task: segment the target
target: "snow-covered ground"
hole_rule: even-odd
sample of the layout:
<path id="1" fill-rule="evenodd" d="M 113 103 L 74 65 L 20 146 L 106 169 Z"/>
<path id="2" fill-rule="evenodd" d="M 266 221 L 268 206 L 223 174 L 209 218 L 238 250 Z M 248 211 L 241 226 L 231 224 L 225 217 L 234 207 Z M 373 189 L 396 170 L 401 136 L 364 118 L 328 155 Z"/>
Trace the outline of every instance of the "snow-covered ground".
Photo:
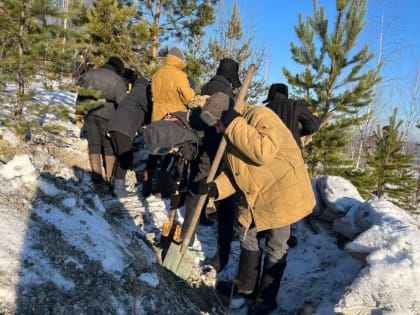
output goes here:
<path id="1" fill-rule="evenodd" d="M 114 314 L 221 314 L 216 302 L 207 308 L 197 302 L 186 312 L 188 304 L 197 300 L 192 292 L 199 292 L 201 286 L 208 286 L 211 292 L 213 283 L 207 268 L 202 268 L 205 258 L 213 255 L 216 249 L 216 226 L 200 226 L 193 250 L 198 252 L 195 273 L 199 274 L 190 290 L 179 289 L 179 279 L 170 277 L 160 264 L 156 249 L 162 224 L 168 220 L 169 201 L 154 196 L 144 199 L 138 196 L 122 200 L 114 199 L 106 192 L 97 192 L 89 182 L 89 173 L 79 164 L 87 165 L 86 140 L 80 138 L 78 129 L 72 121 L 60 121 L 66 132 L 52 136 L 41 137 L 35 132 L 30 140 L 24 142 L 1 123 L 0 128 L 1 142 L 17 152 L 8 158 L 3 151 L 0 156 L 0 279 L 0 313 L 22 314 L 33 306 L 33 313 L 65 314 L 72 302 L 72 314 L 98 314 L 98 310 Z M 348 181 L 334 176 L 321 176 L 312 182 L 317 193 L 316 224 L 320 228 L 317 235 L 304 220 L 294 225 L 293 230 L 298 239 L 298 246 L 289 250 L 288 263 L 278 297 L 279 309 L 272 314 L 295 314 L 305 302 L 315 305 L 314 314 L 324 315 L 335 314 L 420 314 L 420 220 L 384 200 L 364 201 Z M 49 106 L 60 104 L 73 108 L 74 93 L 56 90 L 51 92 L 39 89 L 37 95 Z M 217 276 L 223 279 L 232 278 L 235 272 L 240 244 L 234 240 L 229 265 Z M 62 137 L 59 156 L 54 155 L 54 142 L 49 139 Z M 57 116 L 45 114 L 39 124 L 56 123 Z M 140 173 L 146 153 L 140 148 L 136 155 Z M 246 308 L 231 309 L 232 314 L 246 314 Z M 180 208 L 176 219 L 181 223 L 184 209 Z M 136 284 L 136 290 L 127 287 L 129 282 Z M 202 299 L 214 300 L 210 295 Z"/>

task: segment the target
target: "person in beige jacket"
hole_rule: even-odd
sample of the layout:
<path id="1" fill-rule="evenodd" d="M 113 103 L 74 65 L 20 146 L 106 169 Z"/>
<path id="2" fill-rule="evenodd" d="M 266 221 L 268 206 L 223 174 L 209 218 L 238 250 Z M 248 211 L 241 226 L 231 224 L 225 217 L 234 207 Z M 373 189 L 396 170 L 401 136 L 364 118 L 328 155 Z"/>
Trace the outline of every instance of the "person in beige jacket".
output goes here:
<path id="1" fill-rule="evenodd" d="M 268 314 L 277 308 L 276 298 L 285 267 L 288 247 L 287 243 L 290 233 L 290 225 L 311 213 L 315 205 L 315 198 L 301 152 L 291 132 L 274 112 L 267 108 L 244 104 L 241 113 L 236 112 L 230 104 L 235 103 L 226 94 L 216 93 L 208 99 L 202 110 L 201 118 L 209 125 L 214 126 L 218 132 L 223 133 L 227 141 L 225 154 L 226 168 L 212 183 L 201 182 L 199 192 L 219 200 L 229 196 L 239 189 L 241 193 L 241 199 L 238 209 L 238 233 L 241 243 L 241 251 L 237 273 L 233 282 L 219 281 L 216 286 L 220 293 L 229 294 L 233 285 L 235 294 L 240 294 L 254 300 L 249 309 L 248 314 Z M 263 252 L 258 243 L 262 237 L 265 243 L 265 256 L 262 269 L 260 264 Z"/>
<path id="2" fill-rule="evenodd" d="M 175 47 L 170 49 L 166 57 L 164 65 L 152 76 L 151 83 L 151 88 L 153 104 L 151 122 L 163 119 L 166 114 L 188 109 L 187 104 L 195 97 L 195 91 L 191 86 L 187 74 L 183 71 L 186 65 L 182 51 Z"/>
<path id="3" fill-rule="evenodd" d="M 178 47 L 174 47 L 169 50 L 164 63 L 151 78 L 152 109 L 151 120 L 153 122 L 158 121 L 164 118 L 166 114 L 181 111 L 188 109 L 187 104 L 194 98 L 196 94 L 190 83 L 188 76 L 184 70 L 186 66 L 183 53 Z M 158 192 L 162 193 L 162 197 L 170 197 L 170 189 L 171 185 L 168 172 L 164 170 L 167 159 L 162 162 L 162 170 L 155 174 L 158 162 L 161 157 L 150 154 L 147 163 L 145 171 L 143 175 L 143 182 L 142 193 L 143 197 L 149 196 L 152 192 L 152 187 L 153 177 L 157 176 L 156 180 L 158 188 Z"/>

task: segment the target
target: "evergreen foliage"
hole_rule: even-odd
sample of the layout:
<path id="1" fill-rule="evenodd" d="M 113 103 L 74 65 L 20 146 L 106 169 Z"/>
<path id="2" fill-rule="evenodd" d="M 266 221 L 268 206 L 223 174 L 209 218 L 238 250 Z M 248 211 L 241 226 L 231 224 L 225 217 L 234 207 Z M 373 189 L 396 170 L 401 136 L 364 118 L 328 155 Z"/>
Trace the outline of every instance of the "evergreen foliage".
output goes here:
<path id="1" fill-rule="evenodd" d="M 87 15 L 86 31 L 89 36 L 87 45 L 90 47 L 92 61 L 99 66 L 105 63 L 109 57 L 116 56 L 123 60 L 127 67 L 133 68 L 139 72 L 141 68 L 141 62 L 144 62 L 143 57 L 139 55 L 137 47 L 143 43 L 148 39 L 148 34 L 143 31 L 143 26 L 137 23 L 137 10 L 136 6 L 123 5 L 117 0 L 95 0 L 89 8 Z"/>
<path id="2" fill-rule="evenodd" d="M 106 102 L 106 99 L 102 98 L 102 93 L 99 91 L 93 89 L 81 87 L 78 87 L 77 91 L 78 93 L 77 103 L 75 109 L 76 116 L 77 115 L 81 115 L 83 116 L 87 114 L 90 110 L 102 105 Z"/>
<path id="3" fill-rule="evenodd" d="M 336 0 L 336 15 L 332 32 L 329 28 L 331 23 L 326 17 L 324 6 L 318 8 L 317 1 L 314 0 L 314 17 L 307 17 L 305 22 L 300 14 L 299 21 L 295 27 L 295 31 L 300 41 L 300 46 L 291 42 L 291 50 L 294 61 L 303 66 L 303 72 L 294 75 L 287 69 L 283 67 L 283 72 L 296 95 L 303 101 L 308 104 L 310 109 L 323 119 L 331 112 L 335 112 L 335 118 L 330 124 L 319 131 L 309 146 L 305 148 L 305 159 L 308 163 L 310 174 L 315 175 L 320 172 L 337 175 L 345 176 L 344 171 L 354 163 L 344 159 L 342 152 L 349 142 L 356 126 L 363 122 L 367 114 L 363 114 L 363 109 L 372 101 L 374 94 L 374 86 L 379 80 L 379 67 L 367 69 L 374 55 L 370 53 L 368 45 L 358 48 L 357 39 L 365 25 L 364 20 L 366 12 L 366 0 Z"/>
<path id="4" fill-rule="evenodd" d="M 266 60 L 267 56 L 265 49 L 256 49 L 252 47 L 253 33 L 245 33 L 243 29 L 243 23 L 240 17 L 239 7 L 235 1 L 231 11 L 223 10 L 219 10 L 222 12 L 227 12 L 227 14 L 218 16 L 214 28 L 213 35 L 209 36 L 204 45 L 203 37 L 197 36 L 189 46 L 187 57 L 188 63 L 187 70 L 190 75 L 196 81 L 196 86 L 200 87 L 211 79 L 215 74 L 220 60 L 224 58 L 230 58 L 238 62 L 240 67 L 239 76 L 242 80 L 245 77 L 248 66 L 253 62 L 256 66 L 256 71 L 254 75 L 252 84 L 248 90 L 247 99 L 251 103 L 256 101 L 267 93 L 265 83 L 265 79 L 262 74 L 263 69 L 263 65 Z"/>
<path id="5" fill-rule="evenodd" d="M 104 63 L 109 56 L 119 56 L 127 66 L 146 77 L 150 77 L 159 65 L 155 62 L 159 52 L 163 47 L 166 52 L 168 50 L 160 45 L 176 41 L 182 42 L 191 38 L 191 36 L 204 34 L 203 28 L 212 23 L 214 19 L 213 6 L 219 0 L 187 1 L 159 1 L 149 0 L 136 2 L 121 0 L 95 0 L 88 9 L 86 29 L 90 40 L 86 43 L 92 50 L 92 58 L 95 64 L 99 65 Z"/>
<path id="6" fill-rule="evenodd" d="M 390 199 L 402 208 L 408 209 L 413 208 L 415 203 L 414 196 L 416 188 L 416 183 L 415 172 L 413 168 L 413 161 L 415 157 L 415 153 L 405 153 L 402 149 L 404 142 L 404 136 L 399 130 L 403 121 L 396 121 L 397 113 L 396 109 L 389 120 L 389 125 L 382 128 L 378 127 L 372 138 L 373 147 L 365 149 L 369 176 L 374 179 L 375 185 L 373 193 L 376 197 L 381 198 L 386 197 Z"/>
<path id="7" fill-rule="evenodd" d="M 143 24 L 151 35 L 150 57 L 154 59 L 158 56 L 159 49 L 162 43 L 192 41 L 195 36 L 200 36 L 204 35 L 204 28 L 214 22 L 214 7 L 220 0 L 185 0 L 181 1 L 169 0 L 164 1 L 154 0 L 143 0 L 138 2 L 138 15 L 139 19 Z"/>
<path id="8" fill-rule="evenodd" d="M 45 84 L 53 79 L 58 80 L 69 71 L 73 52 L 70 43 L 64 40 L 69 36 L 70 31 L 62 26 L 62 13 L 55 0 L 35 0 L 29 1 L 5 0 L 0 3 L 0 24 L 2 31 L 0 35 L 1 54 L 0 63 L 0 79 L 5 81 L 16 82 L 18 87 L 15 100 L 16 106 L 15 115 L 19 118 L 23 111 L 25 102 L 32 96 L 26 92 L 37 75 Z"/>

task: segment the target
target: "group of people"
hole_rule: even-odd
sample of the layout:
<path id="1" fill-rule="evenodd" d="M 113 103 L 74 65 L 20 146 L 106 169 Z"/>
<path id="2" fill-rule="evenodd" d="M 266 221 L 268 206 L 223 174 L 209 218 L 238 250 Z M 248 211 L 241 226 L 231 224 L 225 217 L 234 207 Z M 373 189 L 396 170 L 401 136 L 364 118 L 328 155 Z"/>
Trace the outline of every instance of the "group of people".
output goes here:
<path id="1" fill-rule="evenodd" d="M 236 232 L 242 247 L 234 281 L 217 281 L 216 288 L 221 294 L 230 295 L 231 290 L 236 294 L 244 296 L 250 301 L 249 314 L 268 314 L 277 308 L 276 299 L 285 267 L 291 225 L 310 214 L 315 205 L 315 199 L 300 148 L 300 137 L 315 133 L 321 122 L 302 103 L 288 98 L 288 89 L 286 84 L 272 84 L 264 106 L 243 105 L 239 112 L 234 109 L 236 90 L 241 87 L 238 63 L 230 58 L 221 59 L 216 73 L 201 89 L 201 96 L 206 95 L 204 103 L 199 106 L 194 102 L 197 98 L 193 83 L 184 71 L 186 65 L 182 51 L 174 46 L 167 54 L 164 65 L 153 75 L 150 82 L 144 78 L 130 78 L 134 85 L 128 95 L 126 81 L 123 77 L 124 65 L 118 58 L 112 57 L 103 67 L 88 71 L 81 79 L 81 86 L 102 92 L 94 101 L 105 100 L 99 105 L 88 110 L 86 117 L 89 155 L 93 182 L 102 181 L 101 164 L 101 155 L 105 162 L 105 179 L 111 186 L 115 196 L 124 197 L 134 194 L 125 189 L 125 174 L 132 164 L 132 142 L 140 127 L 149 156 L 143 180 L 143 196 L 148 196 L 152 191 L 153 178 L 159 170 L 165 172 L 163 177 L 169 180 L 171 208 L 176 209 L 185 204 L 185 214 L 181 235 L 181 240 L 190 225 L 199 197 L 204 195 L 213 200 L 217 213 L 218 238 L 216 255 L 209 260 L 216 271 L 220 271 L 228 264 L 231 242 Z M 207 179 L 220 142 L 223 137 L 227 140 L 227 146 L 214 180 L 209 183 Z M 207 224 L 206 205 L 199 223 Z"/>

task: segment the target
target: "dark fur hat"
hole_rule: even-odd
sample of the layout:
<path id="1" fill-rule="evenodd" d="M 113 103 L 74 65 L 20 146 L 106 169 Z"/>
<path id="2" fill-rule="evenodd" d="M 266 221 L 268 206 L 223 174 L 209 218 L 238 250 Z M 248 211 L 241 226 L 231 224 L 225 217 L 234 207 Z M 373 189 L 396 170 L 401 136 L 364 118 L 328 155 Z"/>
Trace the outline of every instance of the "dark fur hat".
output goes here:
<path id="1" fill-rule="evenodd" d="M 117 74 L 121 75 L 123 72 L 125 68 L 124 69 L 124 64 L 120 58 L 113 56 L 108 59 L 107 64 L 111 65 L 115 70 Z"/>
<path id="2" fill-rule="evenodd" d="M 241 82 L 240 82 L 238 73 L 239 69 L 239 65 L 237 62 L 232 59 L 229 58 L 225 58 L 221 60 L 218 68 L 216 74 L 221 75 L 225 77 L 231 82 L 233 87 L 237 88 L 241 86 Z"/>
<path id="3" fill-rule="evenodd" d="M 288 87 L 286 84 L 280 83 L 274 83 L 276 84 L 272 84 L 269 90 L 269 92 L 266 100 L 263 101 L 263 103 L 266 103 L 271 101 L 274 97 L 276 93 L 280 93 L 288 97 Z"/>

